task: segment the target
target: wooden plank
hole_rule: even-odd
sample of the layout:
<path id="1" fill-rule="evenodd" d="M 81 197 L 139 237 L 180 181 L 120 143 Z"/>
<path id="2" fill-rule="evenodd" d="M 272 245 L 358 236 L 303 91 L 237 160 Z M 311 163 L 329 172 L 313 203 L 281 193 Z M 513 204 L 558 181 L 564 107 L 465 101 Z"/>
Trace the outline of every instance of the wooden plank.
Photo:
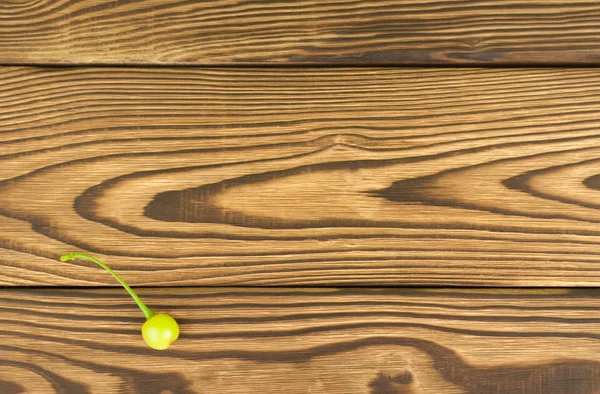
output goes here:
<path id="1" fill-rule="evenodd" d="M 600 383 L 599 299 L 596 291 L 547 290 L 543 291 L 389 290 L 225 290 L 178 289 L 140 289 L 141 296 L 155 309 L 173 314 L 181 322 L 181 336 L 167 351 L 159 352 L 146 348 L 139 333 L 144 318 L 123 290 L 1 290 L 0 295 L 0 339 L 0 388 L 2 393 L 133 393 L 148 394 L 171 393 L 240 393 L 441 394 L 596 394 Z"/>
<path id="2" fill-rule="evenodd" d="M 81 250 L 95 253 L 137 285 L 360 285 L 597 286 L 600 282 L 599 266 L 600 124 L 600 73 L 585 69 L 303 69 L 187 70 L 179 69 L 46 69 L 13 67 L 0 70 L 0 236 L 1 285 L 115 285 L 113 280 L 95 266 L 58 263 L 59 254 Z"/>
<path id="3" fill-rule="evenodd" d="M 340 0 L 263 1 L 247 0 L 234 1 L 146 0 L 43 0 L 35 1 L 0 1 L 0 63 L 23 64 L 71 63 L 80 64 L 194 64 L 203 65 L 226 64 L 412 64 L 600 64 L 600 12 L 595 1 L 584 0 L 520 1 L 504 0 L 472 1 L 452 0 L 372 2 Z"/>

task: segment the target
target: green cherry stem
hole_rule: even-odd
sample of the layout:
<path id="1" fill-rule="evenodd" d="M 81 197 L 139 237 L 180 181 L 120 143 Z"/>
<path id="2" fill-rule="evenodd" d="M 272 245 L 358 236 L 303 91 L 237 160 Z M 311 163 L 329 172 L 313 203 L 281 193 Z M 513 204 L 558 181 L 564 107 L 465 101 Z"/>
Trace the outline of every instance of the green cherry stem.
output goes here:
<path id="1" fill-rule="evenodd" d="M 143 302 L 131 287 L 115 272 L 108 266 L 99 260 L 91 256 L 85 254 L 79 253 L 73 253 L 69 254 L 61 255 L 60 260 L 64 262 L 75 259 L 85 259 L 93 262 L 100 266 L 107 271 L 121 284 L 134 300 L 138 306 L 144 314 L 147 320 L 155 315 Z"/>

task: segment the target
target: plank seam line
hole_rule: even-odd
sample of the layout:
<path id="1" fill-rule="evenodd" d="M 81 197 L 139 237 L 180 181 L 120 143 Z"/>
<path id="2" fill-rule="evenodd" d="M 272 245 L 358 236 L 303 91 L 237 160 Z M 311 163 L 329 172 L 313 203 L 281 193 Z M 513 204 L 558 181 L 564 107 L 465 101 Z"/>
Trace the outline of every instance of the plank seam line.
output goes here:
<path id="1" fill-rule="evenodd" d="M 399 69 L 408 68 L 483 69 L 481 68 L 500 69 L 579 69 L 600 68 L 600 62 L 580 64 L 568 63 L 497 63 L 493 64 L 481 63 L 454 64 L 422 63 L 404 63 L 400 64 L 386 63 L 314 63 L 271 64 L 267 63 L 259 64 L 250 63 L 202 64 L 178 63 L 128 63 L 124 64 L 114 63 L 0 63 L 0 67 L 29 67 L 52 68 L 63 68 L 67 69 L 80 68 L 154 68 L 158 69 L 173 68 L 208 69 L 304 69 L 308 68 L 339 69 L 363 69 L 382 68 L 386 69 L 393 68 Z"/>
<path id="2" fill-rule="evenodd" d="M 131 285 L 135 289 L 187 289 L 191 290 L 195 289 L 218 290 L 216 289 L 243 290 L 275 290 L 279 289 L 292 290 L 301 290 L 305 289 L 310 290 L 379 290 L 426 290 L 430 289 L 441 290 L 478 290 L 493 291 L 512 290 L 535 291 L 551 290 L 580 291 L 591 291 L 598 290 L 600 296 L 600 286 L 541 286 L 537 287 L 531 286 L 459 286 L 437 285 L 426 286 L 418 285 L 388 286 L 362 286 L 358 285 L 354 286 L 328 286 L 300 285 L 256 286 L 240 286 L 236 285 L 232 286 L 223 285 L 207 286 L 196 285 L 174 286 L 165 286 Z M 0 288 L 0 291 L 7 290 L 109 290 L 122 289 L 120 285 L 81 286 L 4 286 Z"/>

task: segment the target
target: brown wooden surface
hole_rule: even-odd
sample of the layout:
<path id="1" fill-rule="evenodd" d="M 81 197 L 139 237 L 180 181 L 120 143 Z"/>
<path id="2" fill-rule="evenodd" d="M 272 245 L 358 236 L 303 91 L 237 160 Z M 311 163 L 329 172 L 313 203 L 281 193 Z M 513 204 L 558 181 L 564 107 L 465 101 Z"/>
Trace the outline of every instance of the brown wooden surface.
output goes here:
<path id="1" fill-rule="evenodd" d="M 574 289 L 600 284 L 600 119 L 600 74 L 596 68 L 364 68 L 355 66 L 600 65 L 600 7 L 594 1 L 369 1 L 10 0 L 0 2 L 0 287 L 0 383 L 0 394 L 190 394 L 195 393 L 272 394 L 600 394 L 600 294 L 598 289 Z M 148 349 L 140 337 L 143 316 L 123 289 L 100 289 L 117 283 L 100 267 L 81 261 L 59 263 L 59 254 L 84 250 L 104 260 L 137 288 L 142 298 L 157 312 L 171 313 L 181 324 L 181 337 L 164 353 Z M 463 286 L 501 286 L 513 289 L 467 289 Z M 155 67 L 169 65 L 238 67 L 193 68 Z M 384 289 L 376 286 L 413 286 L 422 288 Z M 318 287 L 259 288 L 278 285 Z M 526 285 L 554 289 L 518 289 Z"/>
<path id="2" fill-rule="evenodd" d="M 432 1 L 354 1 L 340 0 L 266 1 L 114 0 L 43 0 L 37 1 L 5 0 L 0 2 L 0 63 L 25 64 L 55 63 L 172 64 L 513 64 L 600 64 L 600 11 L 597 2 L 588 0 L 518 1 L 495 0 L 491 1 L 436 0 Z"/>
<path id="3" fill-rule="evenodd" d="M 0 391 L 4 394 L 23 393 L 141 393 L 146 394 L 245 393 L 451 394 L 596 394 L 600 383 L 599 299 L 596 291 L 549 290 L 545 291 L 465 291 L 309 290 L 295 289 L 277 290 L 181 289 L 171 291 L 144 289 L 139 292 L 155 309 L 171 313 L 182 322 L 181 338 L 166 352 L 155 352 L 144 347 L 139 331 L 143 318 L 123 290 L 4 290 L 0 292 L 0 351 Z"/>
<path id="4" fill-rule="evenodd" d="M 84 263 L 68 265 L 57 261 L 59 254 L 82 250 L 96 254 L 121 271 L 134 285 L 369 285 L 586 286 L 598 284 L 600 167 L 600 74 L 595 70 L 557 69 L 305 69 L 194 70 L 190 69 L 44 69 L 15 67 L 0 70 L 0 238 L 3 285 L 116 285 L 102 270 Z"/>

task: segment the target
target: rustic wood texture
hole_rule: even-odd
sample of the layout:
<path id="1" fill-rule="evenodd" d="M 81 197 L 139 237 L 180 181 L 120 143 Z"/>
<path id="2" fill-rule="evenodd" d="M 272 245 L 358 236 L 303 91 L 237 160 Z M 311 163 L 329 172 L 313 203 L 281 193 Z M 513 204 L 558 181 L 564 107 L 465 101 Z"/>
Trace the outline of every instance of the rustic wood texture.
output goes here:
<path id="1" fill-rule="evenodd" d="M 391 69 L 224 70 L 142 69 L 46 69 L 14 67 L 0 70 L 0 258 L 1 285 L 116 285 L 100 268 L 82 262 L 69 265 L 56 260 L 60 254 L 80 250 L 95 253 L 137 285 L 406 285 L 587 286 L 600 284 L 599 264 L 600 76 L 596 70 L 554 69 L 511 70 Z"/>
<path id="2" fill-rule="evenodd" d="M 55 63 L 172 64 L 495 64 L 600 64 L 600 9 L 596 0 L 510 1 L 503 0 L 483 1 L 443 0 L 375 1 L 319 0 L 287 1 L 226 0 L 210 1 L 170 0 L 42 0 L 36 1 L 0 0 L 0 63 L 25 64 Z"/>
<path id="3" fill-rule="evenodd" d="M 138 393 L 143 394 L 248 393 L 452 394 L 597 394 L 600 383 L 600 300 L 596 291 L 548 291 L 300 290 L 207 290 L 178 288 L 157 290 L 141 289 L 140 293 L 154 309 L 172 313 L 181 322 L 181 337 L 165 352 L 156 352 L 144 346 L 139 330 L 144 318 L 123 290 L 4 290 L 0 292 L 0 351 L 0 391 L 4 394 L 23 393 Z"/>

